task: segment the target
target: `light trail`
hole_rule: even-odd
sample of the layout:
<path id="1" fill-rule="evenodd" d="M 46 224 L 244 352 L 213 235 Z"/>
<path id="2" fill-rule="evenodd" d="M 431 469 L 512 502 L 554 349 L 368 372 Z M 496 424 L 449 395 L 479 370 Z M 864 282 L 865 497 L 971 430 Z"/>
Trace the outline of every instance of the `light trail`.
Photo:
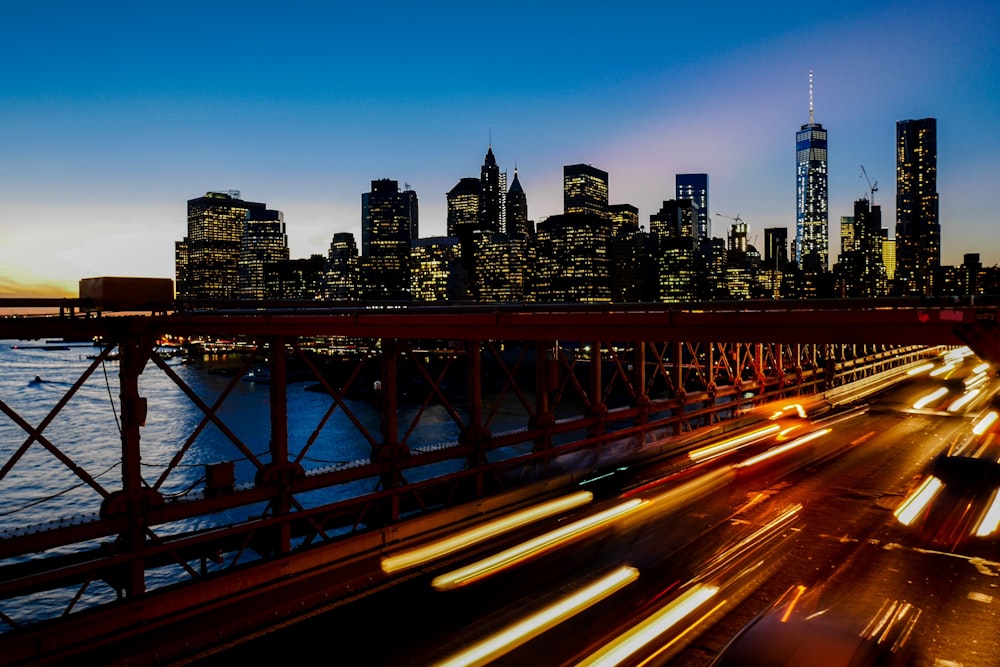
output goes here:
<path id="1" fill-rule="evenodd" d="M 896 510 L 893 515 L 904 525 L 909 526 L 934 498 L 943 486 L 943 482 L 935 476 L 929 476 L 922 483 Z"/>
<path id="2" fill-rule="evenodd" d="M 643 505 L 644 501 L 636 498 L 619 504 L 613 507 L 539 536 L 469 565 L 436 577 L 432 582 L 432 587 L 438 590 L 451 590 L 480 580 L 497 572 L 511 567 L 527 559 L 546 552 L 589 533 L 621 517 Z"/>
<path id="3" fill-rule="evenodd" d="M 405 550 L 399 553 L 384 557 L 381 562 L 381 568 L 385 573 L 390 574 L 420 565 L 468 547 L 500 534 L 539 520 L 586 504 L 592 501 L 594 495 L 588 491 L 580 491 L 564 497 L 552 500 L 479 525 L 426 545 Z"/>
<path id="4" fill-rule="evenodd" d="M 736 464 L 735 468 L 744 468 L 752 466 L 780 455 L 818 438 L 826 435 L 832 432 L 832 429 L 826 428 L 807 434 L 781 446 L 775 447 L 755 456 Z"/>
<path id="5" fill-rule="evenodd" d="M 941 387 L 935 391 L 921 398 L 913 404 L 913 409 L 922 409 L 931 403 L 947 394 L 949 390 L 945 387 Z"/>
<path id="6" fill-rule="evenodd" d="M 756 430 L 746 434 L 725 440 L 719 443 L 691 451 L 688 457 L 694 461 L 699 462 L 710 459 L 735 450 L 764 438 L 780 431 L 781 427 L 777 424 L 772 425 Z"/>
<path id="7" fill-rule="evenodd" d="M 488 664 L 569 618 L 597 603 L 636 580 L 640 574 L 637 569 L 627 566 L 623 566 L 565 598 L 484 639 L 475 645 L 438 663 L 436 667 L 472 667 Z"/>

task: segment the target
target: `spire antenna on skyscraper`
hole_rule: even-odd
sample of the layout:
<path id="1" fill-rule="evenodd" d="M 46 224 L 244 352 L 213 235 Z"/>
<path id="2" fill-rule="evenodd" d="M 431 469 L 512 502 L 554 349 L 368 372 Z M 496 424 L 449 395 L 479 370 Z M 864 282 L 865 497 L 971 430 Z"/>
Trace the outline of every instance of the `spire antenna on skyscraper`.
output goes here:
<path id="1" fill-rule="evenodd" d="M 809 123 L 810 125 L 814 124 L 814 111 L 813 88 L 813 72 L 811 69 L 809 72 Z"/>

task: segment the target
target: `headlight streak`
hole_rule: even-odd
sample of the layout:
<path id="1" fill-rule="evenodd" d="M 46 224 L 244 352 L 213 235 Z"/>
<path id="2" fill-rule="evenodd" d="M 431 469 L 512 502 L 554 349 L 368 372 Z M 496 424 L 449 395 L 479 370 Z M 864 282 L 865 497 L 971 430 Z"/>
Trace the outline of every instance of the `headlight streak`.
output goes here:
<path id="1" fill-rule="evenodd" d="M 955 368 L 954 364 L 948 363 L 931 372 L 930 375 L 932 377 L 936 377 L 951 371 Z"/>
<path id="2" fill-rule="evenodd" d="M 972 374 L 978 374 L 985 373 L 989 369 L 990 365 L 987 361 L 983 363 L 978 365 L 972 369 Z"/>
<path id="3" fill-rule="evenodd" d="M 935 391 L 923 397 L 913 404 L 913 408 L 918 410 L 922 409 L 931 403 L 947 394 L 949 390 L 945 387 L 941 387 Z"/>
<path id="4" fill-rule="evenodd" d="M 935 364 L 931 363 L 927 363 L 920 366 L 914 368 L 908 371 L 907 374 L 908 376 L 912 376 L 924 373 L 931 370 L 935 368 Z"/>
<path id="5" fill-rule="evenodd" d="M 974 534 L 979 537 L 987 537 L 997 530 L 1000 525 L 1000 489 L 996 489 L 993 493 L 988 510 L 980 521 Z"/>
<path id="6" fill-rule="evenodd" d="M 959 410 L 971 401 L 980 393 L 980 389 L 972 389 L 964 394 L 949 405 L 947 409 L 950 412 L 956 412 Z"/>
<path id="7" fill-rule="evenodd" d="M 385 573 L 390 574 L 421 565 L 523 525 L 584 505 L 592 501 L 594 495 L 588 491 L 581 491 L 527 508 L 468 529 L 429 544 L 409 549 L 384 557 L 381 562 L 381 568 Z"/>
<path id="8" fill-rule="evenodd" d="M 689 458 L 694 461 L 699 462 L 710 459 L 735 450 L 764 438 L 772 434 L 779 432 L 782 428 L 777 424 L 773 424 L 764 428 L 702 448 L 694 450 L 689 453 Z"/>
<path id="9" fill-rule="evenodd" d="M 998 414 L 996 411 L 992 411 L 987 414 L 977 423 L 973 427 L 972 432 L 976 435 L 983 435 L 998 418 Z"/>
<path id="10" fill-rule="evenodd" d="M 790 442 L 780 446 L 774 447 L 760 454 L 745 460 L 735 465 L 734 468 L 744 468 L 752 466 L 774 457 L 778 456 L 809 442 L 832 432 L 831 428 L 825 428 L 802 436 Z"/>
<path id="11" fill-rule="evenodd" d="M 432 582 L 432 587 L 441 591 L 454 589 L 482 579 L 500 570 L 508 568 L 522 561 L 555 548 L 563 543 L 582 536 L 620 518 L 644 504 L 642 500 L 636 498 L 526 541 L 479 561 L 436 577 Z"/>
<path id="12" fill-rule="evenodd" d="M 437 667 L 466 667 L 484 665 L 511 651 L 569 618 L 602 600 L 636 580 L 640 574 L 636 568 L 623 566 L 557 602 L 486 638 L 477 644 L 438 663 Z"/>
<path id="13" fill-rule="evenodd" d="M 989 376 L 986 372 L 982 372 L 971 375 L 965 379 L 964 384 L 967 389 L 973 388 L 985 383 L 989 380 Z"/>
<path id="14" fill-rule="evenodd" d="M 943 486 L 943 482 L 935 476 L 928 476 L 914 492 L 898 507 L 894 513 L 898 521 L 908 527 L 933 499 Z"/>
<path id="15" fill-rule="evenodd" d="M 791 600 L 787 603 L 787 607 L 784 612 L 780 620 L 780 622 L 784 623 L 788 621 L 794 609 L 802 595 L 807 591 L 807 587 L 799 583 L 795 588 L 795 591 Z"/>
<path id="16" fill-rule="evenodd" d="M 713 556 L 699 571 L 699 577 L 706 578 L 714 576 L 738 560 L 741 556 L 762 546 L 769 540 L 777 535 L 802 509 L 802 504 L 796 504 L 788 507 L 779 515 L 753 533 L 721 552 Z"/>
<path id="17" fill-rule="evenodd" d="M 620 664 L 640 649 L 664 633 L 719 592 L 719 587 L 703 584 L 696 584 L 656 612 L 579 663 L 577 667 L 608 667 Z"/>

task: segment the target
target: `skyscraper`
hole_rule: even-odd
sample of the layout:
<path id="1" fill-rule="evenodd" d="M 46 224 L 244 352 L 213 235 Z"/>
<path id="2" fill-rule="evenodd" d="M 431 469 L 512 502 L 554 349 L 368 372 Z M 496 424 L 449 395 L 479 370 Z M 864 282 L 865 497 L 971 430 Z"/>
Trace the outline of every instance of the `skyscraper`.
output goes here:
<path id="1" fill-rule="evenodd" d="M 590 213 L 608 219 L 608 214 L 609 198 L 608 173 L 586 164 L 564 166 L 564 213 Z"/>
<path id="2" fill-rule="evenodd" d="M 366 296 L 373 299 L 407 299 L 410 293 L 410 250 L 412 240 L 418 237 L 418 203 L 416 193 L 411 190 L 400 191 L 397 181 L 388 179 L 372 180 L 371 192 L 362 194 L 362 251 L 363 285 Z"/>
<path id="3" fill-rule="evenodd" d="M 709 180 L 707 174 L 697 173 L 693 174 L 677 174 L 675 178 L 676 200 L 688 199 L 692 201 L 697 208 L 696 212 L 697 218 L 697 239 L 702 240 L 709 238 L 711 234 L 709 211 Z"/>
<path id="4" fill-rule="evenodd" d="M 896 127 L 897 178 L 896 191 L 896 293 L 905 296 L 933 295 L 935 291 L 935 275 L 940 265 L 940 226 L 936 183 L 937 159 L 935 118 L 898 121 Z"/>
<path id="5" fill-rule="evenodd" d="M 490 144 L 482 166 L 480 179 L 481 185 L 480 208 L 479 214 L 480 220 L 480 228 L 492 232 L 500 231 L 502 218 L 504 217 L 503 202 L 505 195 L 505 188 L 501 188 L 501 174 Z"/>
<path id="6" fill-rule="evenodd" d="M 347 232 L 334 234 L 328 251 L 327 262 L 327 286 L 326 297 L 331 300 L 346 301 L 357 300 L 360 296 L 360 275 L 359 256 L 354 234 Z"/>
<path id="7" fill-rule="evenodd" d="M 531 234 L 526 196 L 518 177 L 517 169 L 515 166 L 513 179 L 507 192 L 505 200 L 506 215 L 504 221 L 504 227 L 500 230 L 512 239 L 526 239 Z"/>
<path id="8" fill-rule="evenodd" d="M 814 120 L 812 74 L 810 70 L 809 120 L 796 134 L 796 193 L 797 197 L 795 251 L 796 262 L 801 270 L 825 273 L 828 269 L 829 238 L 828 219 L 827 131 Z"/>
<path id="9" fill-rule="evenodd" d="M 265 215 L 266 204 L 241 201 L 239 191 L 209 192 L 202 197 L 187 200 L 187 235 L 175 248 L 177 288 L 177 298 L 204 299 L 230 299 L 236 297 L 239 283 L 239 261 L 244 230 L 249 212 L 253 210 L 256 215 Z"/>
<path id="10" fill-rule="evenodd" d="M 238 267 L 238 284 L 237 297 L 248 299 L 263 299 L 272 297 L 265 280 L 268 268 L 279 262 L 289 260 L 289 251 L 286 231 L 282 211 L 249 208 L 243 229 Z"/>

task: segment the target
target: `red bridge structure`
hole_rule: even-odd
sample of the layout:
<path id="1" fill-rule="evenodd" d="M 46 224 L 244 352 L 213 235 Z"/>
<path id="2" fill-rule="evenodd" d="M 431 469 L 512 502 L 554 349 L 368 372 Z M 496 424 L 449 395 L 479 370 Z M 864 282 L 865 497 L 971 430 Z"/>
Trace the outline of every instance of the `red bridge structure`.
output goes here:
<path id="1" fill-rule="evenodd" d="M 19 341 L 55 338 L 99 341 L 96 355 L 40 420 L 25 418 L 17 395 L 0 395 L 0 408 L 19 437 L 0 443 L 0 495 L 6 506 L 29 452 L 43 451 L 86 490 L 81 501 L 43 525 L 16 525 L 0 530 L 0 663 L 28 666 L 63 662 L 153 665 L 391 581 L 378 562 L 386 548 L 529 496 L 544 493 L 618 459 L 661 455 L 692 439 L 745 424 L 771 402 L 846 394 L 851 387 L 876 389 L 945 347 L 967 345 L 983 359 L 1000 363 L 1000 336 L 995 302 L 878 300 L 616 305 L 430 306 L 211 303 L 136 304 L 132 312 L 97 311 L 86 299 L 6 299 L 0 308 L 49 310 L 52 314 L 0 318 L 0 340 Z M 113 360 L 117 363 L 120 475 L 110 484 L 74 446 L 49 437 L 52 421 L 74 409 L 74 396 Z M 143 427 L 167 408 L 142 394 L 140 378 L 162 373 L 202 417 L 196 424 L 176 424 L 168 462 L 151 471 Z M 190 355 L 223 346 L 238 363 L 219 395 L 199 395 L 170 364 L 164 342 L 185 346 Z M 225 402 L 242 378 L 267 368 L 270 429 L 249 439 L 226 421 Z M 310 463 L 311 450 L 334 415 L 345 416 L 368 455 L 332 465 Z M 289 411 L 288 384 L 292 372 L 308 378 L 325 398 L 326 409 L 302 440 L 290 437 L 289 423 L 303 418 Z M 176 494 L 178 472 L 206 428 L 218 428 L 230 445 L 228 457 L 205 464 L 197 483 Z M 432 406 L 451 417 L 455 438 L 432 446 L 412 444 Z M 28 619 L 22 612 L 40 597 L 48 601 Z"/>

